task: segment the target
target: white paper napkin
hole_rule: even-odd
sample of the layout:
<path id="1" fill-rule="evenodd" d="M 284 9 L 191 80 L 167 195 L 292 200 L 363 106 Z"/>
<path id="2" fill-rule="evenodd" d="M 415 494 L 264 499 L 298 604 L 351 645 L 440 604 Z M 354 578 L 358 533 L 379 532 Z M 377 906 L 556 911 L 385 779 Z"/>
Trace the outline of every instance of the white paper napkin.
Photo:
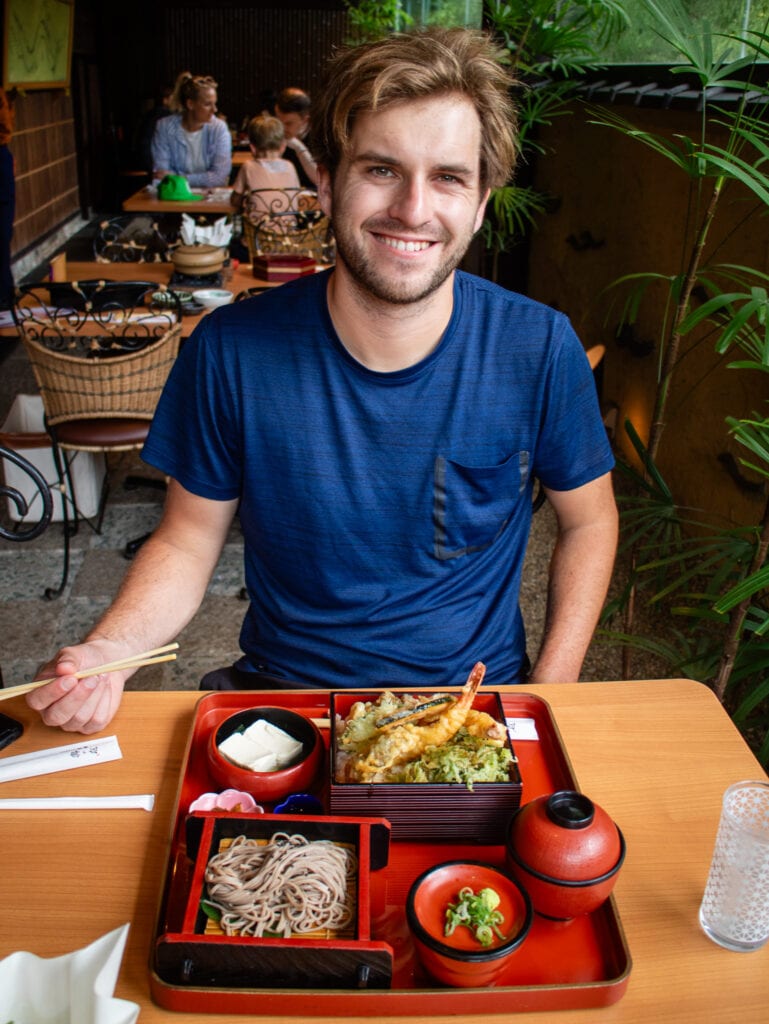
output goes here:
<path id="1" fill-rule="evenodd" d="M 74 810 L 101 809 L 139 809 L 151 812 L 154 806 L 154 794 L 137 794 L 135 795 L 47 797 L 35 798 L 0 798 L 0 810 Z"/>
<path id="2" fill-rule="evenodd" d="M 76 743 L 32 752 L 27 754 L 5 757 L 0 759 L 0 782 L 15 780 L 121 759 L 122 755 L 116 735 L 104 738 Z"/>
<path id="3" fill-rule="evenodd" d="M 13 953 L 0 962 L 0 1020 L 21 1024 L 133 1024 L 138 1018 L 140 1007 L 135 1003 L 113 997 L 129 928 L 127 923 L 82 949 L 56 958 L 42 958 L 24 951 Z"/>
<path id="4" fill-rule="evenodd" d="M 182 241 L 185 245 L 192 245 L 198 243 L 203 243 L 225 247 L 229 245 L 232 237 L 232 224 L 227 222 L 227 215 L 223 216 L 210 225 L 198 225 L 190 215 L 183 213 L 180 234 Z"/>

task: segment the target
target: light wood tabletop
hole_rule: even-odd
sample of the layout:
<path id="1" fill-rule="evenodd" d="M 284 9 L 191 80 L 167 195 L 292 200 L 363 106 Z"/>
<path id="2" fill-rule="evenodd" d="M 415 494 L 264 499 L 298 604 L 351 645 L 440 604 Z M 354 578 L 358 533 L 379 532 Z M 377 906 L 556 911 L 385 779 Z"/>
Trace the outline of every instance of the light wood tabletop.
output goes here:
<path id="1" fill-rule="evenodd" d="M 697 913 L 710 861 L 723 791 L 735 781 L 766 776 L 709 689 L 685 679 L 540 686 L 528 689 L 549 703 L 580 789 L 609 812 L 623 830 L 629 850 L 614 893 L 633 961 L 628 990 L 617 1004 L 599 1009 L 513 1014 L 493 1018 L 521 1024 L 545 1024 L 550 1021 L 694 1024 L 708 1022 L 749 1024 L 769 1019 L 769 946 L 750 954 L 731 953 L 711 943 L 699 930 Z M 141 1024 L 181 1019 L 151 1003 L 148 982 L 150 948 L 179 780 L 199 692 L 128 692 L 106 735 L 116 734 L 124 757 L 117 762 L 2 784 L 0 797 L 155 793 L 154 811 L 1 811 L 0 846 L 3 867 L 0 889 L 5 923 L 0 933 L 0 958 L 21 949 L 47 957 L 71 952 L 128 921 L 132 925 L 115 995 L 141 1004 Z M 24 722 L 25 734 L 0 756 L 19 754 L 72 742 L 79 737 L 43 727 L 20 696 L 5 703 L 4 710 Z M 183 1020 L 200 1024 L 236 1021 L 238 1016 L 184 1013 Z M 420 1017 L 444 1024 L 473 1017 Z M 271 1020 L 295 1021 L 287 998 L 285 1015 Z M 387 1020 L 374 1014 L 365 1020 Z"/>

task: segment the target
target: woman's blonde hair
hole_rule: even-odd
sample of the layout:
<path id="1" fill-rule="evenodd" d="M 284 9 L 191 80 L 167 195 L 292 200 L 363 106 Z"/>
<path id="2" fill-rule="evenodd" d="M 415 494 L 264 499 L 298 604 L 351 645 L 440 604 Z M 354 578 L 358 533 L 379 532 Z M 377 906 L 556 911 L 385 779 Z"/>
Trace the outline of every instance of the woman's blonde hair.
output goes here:
<path id="1" fill-rule="evenodd" d="M 184 71 L 177 77 L 171 98 L 170 107 L 176 112 L 184 112 L 187 100 L 196 100 L 203 89 L 217 89 L 217 83 L 211 76 L 197 76 L 188 71 Z"/>
<path id="2" fill-rule="evenodd" d="M 321 88 L 317 90 L 311 116 L 311 148 L 314 158 L 333 175 L 349 147 L 356 117 L 362 112 L 376 111 L 410 100 L 454 93 L 466 96 L 474 105 L 481 123 L 480 175 L 482 188 L 503 186 L 510 178 L 515 165 L 517 117 L 510 93 L 514 82 L 503 66 L 504 52 L 498 48 L 487 34 L 475 30 L 430 28 L 412 33 L 395 33 L 386 38 L 339 51 L 329 61 Z"/>

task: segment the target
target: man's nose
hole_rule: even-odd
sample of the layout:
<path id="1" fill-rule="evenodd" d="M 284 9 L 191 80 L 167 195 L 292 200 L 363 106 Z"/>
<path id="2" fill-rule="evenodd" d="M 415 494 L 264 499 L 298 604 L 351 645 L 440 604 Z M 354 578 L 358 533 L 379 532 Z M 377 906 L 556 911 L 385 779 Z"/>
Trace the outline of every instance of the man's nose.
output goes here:
<path id="1" fill-rule="evenodd" d="M 426 183 L 418 178 L 404 178 L 398 187 L 390 205 L 390 215 L 407 225 L 416 226 L 426 223 L 430 219 L 431 213 L 429 206 L 429 191 Z"/>

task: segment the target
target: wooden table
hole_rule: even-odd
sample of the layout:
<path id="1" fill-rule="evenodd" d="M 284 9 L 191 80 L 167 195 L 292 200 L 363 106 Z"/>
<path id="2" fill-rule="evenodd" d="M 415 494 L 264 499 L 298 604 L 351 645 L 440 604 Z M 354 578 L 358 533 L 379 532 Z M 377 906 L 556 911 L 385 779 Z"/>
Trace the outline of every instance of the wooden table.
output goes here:
<path id="1" fill-rule="evenodd" d="M 203 190 L 191 189 L 198 194 L 204 194 L 204 198 L 198 201 L 162 200 L 158 199 L 156 189 L 150 186 L 146 186 L 126 198 L 121 205 L 125 212 L 144 212 L 153 214 L 166 213 L 211 214 L 233 214 L 234 210 L 230 203 L 231 188 L 227 187 L 218 188 L 205 194 Z"/>
<path id="2" fill-rule="evenodd" d="M 711 943 L 699 930 L 697 914 L 713 847 L 723 791 L 735 781 L 766 776 L 709 689 L 686 679 L 530 687 L 550 704 L 581 789 L 613 815 L 625 834 L 628 852 L 614 895 L 634 962 L 627 991 L 621 1001 L 607 1008 L 496 1016 L 513 1024 L 632 1022 L 636 1024 L 751 1024 L 769 1019 L 769 946 L 750 954 L 731 953 Z M 183 1020 L 189 1024 L 232 1024 L 238 1017 L 185 1013 L 183 1018 L 153 1005 L 148 994 L 148 958 L 181 766 L 199 692 L 128 692 L 106 735 L 117 735 L 124 759 L 106 764 L 1 785 L 0 797 L 155 793 L 155 811 L 1 811 L 0 842 L 3 869 L 0 887 L 5 925 L 0 932 L 0 958 L 20 949 L 52 957 L 80 948 L 129 920 L 132 927 L 115 995 L 141 1004 L 140 1024 Z M 42 726 L 20 697 L 5 703 L 3 710 L 25 722 L 26 732 L 6 753 L 17 754 L 72 742 L 75 737 Z M 442 1024 L 480 1019 L 451 1017 L 420 1018 Z M 285 1015 L 271 1020 L 298 1021 L 287 1003 Z M 367 1021 L 393 1020 L 373 1015 Z"/>
<path id="3" fill-rule="evenodd" d="M 168 284 L 174 272 L 173 263 L 101 263 L 94 261 L 81 262 L 69 261 L 67 265 L 67 279 L 71 281 L 100 279 L 122 281 L 147 281 Z M 236 295 L 247 288 L 258 287 L 276 287 L 281 282 L 270 282 L 254 277 L 251 264 L 240 264 L 236 266 L 225 267 L 222 272 L 222 286 Z M 182 290 L 193 291 L 193 287 L 177 286 Z"/>
<path id="4" fill-rule="evenodd" d="M 161 284 L 168 284 L 174 272 L 173 263 L 102 263 L 94 261 L 68 261 L 66 267 L 66 280 L 73 281 L 100 280 L 129 281 L 146 281 Z M 254 277 L 251 264 L 239 264 L 224 268 L 222 287 L 232 292 L 234 296 L 250 288 L 276 288 L 283 282 L 269 281 Z M 209 310 L 205 310 L 200 314 L 182 317 L 182 337 L 189 337 L 199 321 Z M 19 335 L 9 316 L 7 326 L 0 326 L 0 339 L 14 339 Z M 194 288 L 179 286 L 180 290 L 194 291 Z M 318 265 L 317 272 L 328 268 Z"/>

